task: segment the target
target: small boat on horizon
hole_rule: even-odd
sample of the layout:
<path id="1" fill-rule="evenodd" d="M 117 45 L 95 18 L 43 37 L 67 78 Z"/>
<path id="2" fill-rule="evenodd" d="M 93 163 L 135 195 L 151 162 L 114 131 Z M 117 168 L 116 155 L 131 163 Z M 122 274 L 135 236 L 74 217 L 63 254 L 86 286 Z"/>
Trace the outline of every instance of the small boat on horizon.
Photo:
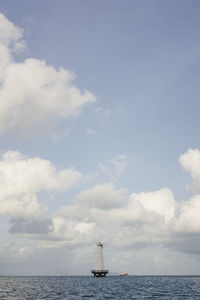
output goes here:
<path id="1" fill-rule="evenodd" d="M 128 276 L 128 273 L 120 273 L 120 276 Z"/>

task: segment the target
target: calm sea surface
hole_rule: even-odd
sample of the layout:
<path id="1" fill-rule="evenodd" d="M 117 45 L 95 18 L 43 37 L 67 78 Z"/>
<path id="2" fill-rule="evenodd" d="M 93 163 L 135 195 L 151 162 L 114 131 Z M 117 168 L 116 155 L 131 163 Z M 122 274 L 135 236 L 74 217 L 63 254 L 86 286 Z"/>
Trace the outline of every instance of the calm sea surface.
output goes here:
<path id="1" fill-rule="evenodd" d="M 200 276 L 129 276 L 125 277 L 115 276 L 109 276 L 105 278 L 94 278 L 91 276 L 75 276 L 43 277 L 37 276 L 35 277 L 0 277 L 0 300 L 9 299 L 22 300 L 26 299 L 30 300 L 49 299 L 118 299 L 183 299 L 200 299 Z"/>

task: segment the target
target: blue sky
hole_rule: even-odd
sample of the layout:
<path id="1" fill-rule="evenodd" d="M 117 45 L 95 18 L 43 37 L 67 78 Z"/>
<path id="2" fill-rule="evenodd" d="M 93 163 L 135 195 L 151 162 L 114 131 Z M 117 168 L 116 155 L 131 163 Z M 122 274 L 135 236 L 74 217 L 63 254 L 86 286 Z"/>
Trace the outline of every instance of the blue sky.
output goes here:
<path id="1" fill-rule="evenodd" d="M 200 47 L 199 32 L 200 22 L 199 18 L 200 4 L 198 0 L 142 1 L 115 1 L 63 0 L 57 1 L 18 1 L 3 0 L 0 4 L 1 19 L 0 26 L 1 85 L 0 96 L 0 124 L 1 184 L 3 188 L 0 203 L 2 245 L 0 263 L 3 267 L 3 274 L 17 274 L 20 266 L 21 274 L 49 274 L 54 273 L 71 274 L 76 273 L 87 274 L 95 259 L 95 245 L 98 240 L 104 242 L 108 268 L 114 271 L 125 271 L 138 274 L 197 274 L 199 269 L 199 254 L 197 250 L 200 228 L 198 217 L 200 199 L 199 100 Z M 51 256 L 61 261 L 60 266 L 51 262 Z M 115 262 L 120 260 L 120 269 L 116 270 Z M 38 263 L 46 257 L 43 265 Z M 116 258 L 112 259 L 113 250 Z M 142 268 L 139 261 L 144 261 Z"/>

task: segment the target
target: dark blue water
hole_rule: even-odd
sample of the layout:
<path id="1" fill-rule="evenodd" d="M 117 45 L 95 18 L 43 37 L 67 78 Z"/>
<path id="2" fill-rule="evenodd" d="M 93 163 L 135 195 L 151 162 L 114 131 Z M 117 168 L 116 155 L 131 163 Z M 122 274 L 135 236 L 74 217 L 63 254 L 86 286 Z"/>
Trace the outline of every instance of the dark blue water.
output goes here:
<path id="1" fill-rule="evenodd" d="M 115 276 L 109 276 L 105 278 L 94 278 L 91 276 L 75 276 L 43 277 L 38 276 L 34 277 L 0 277 L 0 300 L 8 299 L 23 300 L 58 299 L 139 299 L 200 299 L 200 276 L 129 276 L 125 277 Z"/>

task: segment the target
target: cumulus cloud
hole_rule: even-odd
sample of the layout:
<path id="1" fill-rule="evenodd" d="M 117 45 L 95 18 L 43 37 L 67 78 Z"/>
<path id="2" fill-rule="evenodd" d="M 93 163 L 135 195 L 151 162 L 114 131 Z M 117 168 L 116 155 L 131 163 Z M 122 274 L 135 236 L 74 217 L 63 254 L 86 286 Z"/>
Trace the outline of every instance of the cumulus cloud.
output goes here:
<path id="1" fill-rule="evenodd" d="M 58 171 L 50 161 L 42 159 L 38 157 L 31 158 L 27 157 L 16 151 L 7 151 L 2 157 L 0 164 L 0 215 L 8 215 L 14 217 L 24 217 L 26 218 L 31 217 L 35 218 L 42 214 L 46 209 L 43 205 L 38 203 L 38 193 L 42 191 L 61 191 L 70 188 L 80 181 L 82 176 L 81 173 L 72 168 Z"/>
<path id="2" fill-rule="evenodd" d="M 185 171 L 189 172 L 192 177 L 193 180 L 192 184 L 188 186 L 191 190 L 195 192 L 199 192 L 200 190 L 200 150 L 198 149 L 189 149 L 187 152 L 181 155 L 180 154 L 179 161 L 181 165 Z"/>
<path id="3" fill-rule="evenodd" d="M 75 199 L 76 202 L 83 206 L 92 207 L 99 209 L 106 210 L 122 206 L 127 198 L 127 190 L 125 189 L 121 189 L 117 191 L 115 190 L 114 185 L 113 183 L 107 183 L 105 184 L 96 186 L 90 190 L 83 191 L 79 193 Z"/>
<path id="4" fill-rule="evenodd" d="M 179 205 L 178 210 L 177 208 L 176 218 L 174 221 L 174 229 L 176 232 L 187 233 L 200 233 L 200 216 L 199 218 L 200 212 L 200 195 L 196 195 L 190 199 L 186 201 L 182 201 Z"/>
<path id="5" fill-rule="evenodd" d="M 85 245 L 91 243 L 95 238 L 95 234 L 96 224 L 91 222 L 90 223 L 82 221 L 70 220 L 71 219 L 67 220 L 65 218 L 61 217 L 55 217 L 52 219 L 53 225 L 53 229 L 49 236 L 48 235 L 47 239 L 51 239 L 57 241 L 61 241 L 61 244 L 56 243 L 58 247 L 63 246 L 62 240 L 63 241 L 64 241 L 66 245 L 72 247 L 70 246 L 78 247 L 82 245 L 83 244 Z"/>
<path id="6" fill-rule="evenodd" d="M 24 47 L 24 42 L 22 38 L 23 37 L 23 33 L 22 29 L 16 26 L 11 22 L 2 14 L 0 14 L 0 40 L 2 44 L 6 47 L 8 47 L 13 51 L 18 51 Z"/>
<path id="7" fill-rule="evenodd" d="M 73 222 L 73 228 L 79 226 L 84 227 L 91 226 L 93 235 L 87 236 L 87 230 L 84 232 L 87 238 L 93 239 L 95 235 L 97 240 L 102 238 L 112 244 L 118 247 L 132 247 L 134 248 L 143 247 L 149 243 L 156 243 L 164 238 L 164 234 L 167 230 L 167 225 L 173 217 L 176 206 L 172 193 L 168 188 L 153 192 L 128 195 L 128 191 L 124 189 L 117 190 L 112 182 L 108 184 L 98 185 L 89 190 L 79 193 L 74 200 L 74 205 L 62 207 L 55 213 L 56 222 L 60 222 L 66 226 Z M 79 237 L 76 233 L 76 239 Z M 63 231 L 61 236 L 64 236 Z M 75 237 L 72 234 L 72 239 Z"/>
<path id="8" fill-rule="evenodd" d="M 138 249 L 148 247 L 151 245 L 161 245 L 165 247 L 170 247 L 182 252 L 195 253 L 197 248 L 195 236 L 200 234 L 200 223 L 199 219 L 200 207 L 200 196 L 196 195 L 190 199 L 179 202 L 175 201 L 172 191 L 166 187 L 156 191 L 136 193 L 128 195 L 128 191 L 124 189 L 117 190 L 112 182 L 108 184 L 98 185 L 89 190 L 80 192 L 74 199 L 74 204 L 62 207 L 55 213 L 56 222 L 61 222 L 63 227 L 72 224 L 74 229 L 79 223 L 82 226 L 90 224 L 93 234 L 87 235 L 87 229 L 84 234 L 92 241 L 95 234 L 97 240 L 102 238 L 106 243 L 119 248 L 130 249 Z M 76 242 L 78 245 L 78 235 L 76 235 Z M 190 242 L 186 248 L 186 240 Z M 79 237 L 81 240 L 81 232 Z"/>
<path id="9" fill-rule="evenodd" d="M 169 188 L 164 188 L 158 191 L 145 193 L 144 192 L 137 194 L 133 194 L 131 195 L 132 205 L 136 205 L 136 203 L 140 203 L 144 208 L 146 211 L 150 212 L 154 212 L 165 218 L 165 221 L 167 221 L 173 217 L 175 212 L 176 206 L 175 200 L 171 191 Z"/>
<path id="10" fill-rule="evenodd" d="M 113 182 L 94 186 L 90 189 L 84 190 L 75 196 L 72 203 L 59 208 L 51 217 L 48 222 L 44 220 L 39 222 L 19 220 L 12 221 L 11 232 L 17 232 L 29 238 L 41 239 L 41 248 L 55 248 L 66 247 L 72 249 L 78 249 L 94 244 L 99 240 L 103 240 L 109 249 L 120 249 L 130 256 L 133 251 L 138 251 L 141 249 L 160 249 L 171 249 L 170 251 L 185 253 L 189 255 L 199 254 L 200 240 L 200 223 L 199 219 L 200 207 L 200 195 L 198 194 L 187 200 L 177 202 L 174 198 L 172 191 L 166 187 L 156 191 L 136 193 L 129 194 L 127 189 L 117 189 Z M 57 182 L 53 188 L 60 190 L 61 186 Z M 155 263 L 160 257 L 158 251 L 158 258 L 155 259 Z"/>
<path id="11" fill-rule="evenodd" d="M 88 91 L 81 92 L 73 83 L 74 74 L 70 71 L 60 67 L 58 71 L 52 66 L 47 65 L 45 61 L 32 58 L 27 59 L 20 63 L 15 62 L 13 58 L 13 53 L 23 48 L 24 43 L 22 30 L 10 22 L 0 13 L 0 84 L 0 133 L 6 130 L 10 130 L 22 134 L 27 134 L 34 130 L 44 127 L 46 128 L 52 124 L 57 120 L 70 117 L 76 116 L 84 105 L 95 102 L 95 97 Z"/>
<path id="12" fill-rule="evenodd" d="M 107 183 L 102 185 L 98 185 L 94 187 L 90 190 L 86 190 L 81 192 L 75 197 L 74 201 L 75 205 L 68 206 L 62 207 L 58 210 L 56 214 L 64 217 L 68 219 L 79 220 L 86 220 L 90 222 L 96 222 L 100 218 L 101 220 L 102 215 L 106 214 L 107 211 L 112 210 L 118 207 L 123 207 L 123 206 L 128 198 L 127 191 L 128 190 L 124 189 L 116 190 L 113 183 Z"/>
<path id="13" fill-rule="evenodd" d="M 187 152 L 181 155 L 180 156 L 179 161 L 182 166 L 186 171 L 190 172 L 191 175 L 195 180 L 196 178 L 200 180 L 200 151 L 197 149 L 189 149 Z"/>

